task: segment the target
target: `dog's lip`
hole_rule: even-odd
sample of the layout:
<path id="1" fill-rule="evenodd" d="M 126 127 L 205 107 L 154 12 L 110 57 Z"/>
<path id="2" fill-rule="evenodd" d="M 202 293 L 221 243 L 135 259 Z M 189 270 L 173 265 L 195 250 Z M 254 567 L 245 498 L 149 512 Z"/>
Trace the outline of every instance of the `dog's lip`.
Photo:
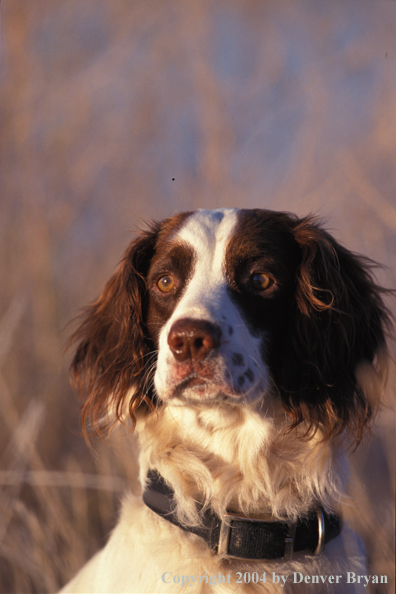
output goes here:
<path id="1" fill-rule="evenodd" d="M 193 387 L 202 385 L 206 385 L 210 383 L 207 379 L 197 376 L 193 376 L 190 378 L 188 378 L 182 382 L 184 384 L 189 387 Z"/>
<path id="2" fill-rule="evenodd" d="M 214 381 L 196 374 L 192 373 L 179 382 L 174 386 L 174 391 L 179 393 L 189 388 L 195 389 L 199 390 L 199 388 L 206 388 L 211 385 L 217 385 Z"/>
<path id="3" fill-rule="evenodd" d="M 223 384 L 225 382 L 217 382 L 214 380 L 203 377 L 194 373 L 176 384 L 169 396 L 170 399 L 206 400 L 223 400 L 235 398 L 239 396 L 239 394 L 233 390 L 231 386 Z"/>

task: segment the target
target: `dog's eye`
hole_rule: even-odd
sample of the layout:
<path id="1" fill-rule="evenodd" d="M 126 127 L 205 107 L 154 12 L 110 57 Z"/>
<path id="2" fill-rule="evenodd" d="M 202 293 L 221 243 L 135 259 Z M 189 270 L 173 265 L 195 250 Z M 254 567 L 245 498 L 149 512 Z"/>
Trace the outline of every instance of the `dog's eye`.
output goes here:
<path id="1" fill-rule="evenodd" d="M 263 291 L 269 288 L 273 283 L 274 282 L 267 274 L 258 272 L 251 275 L 250 279 L 250 283 L 253 288 L 258 291 Z"/>
<path id="2" fill-rule="evenodd" d="M 169 292 L 174 288 L 175 284 L 173 277 L 169 275 L 165 275 L 161 277 L 160 277 L 157 283 L 158 288 L 163 292 Z"/>

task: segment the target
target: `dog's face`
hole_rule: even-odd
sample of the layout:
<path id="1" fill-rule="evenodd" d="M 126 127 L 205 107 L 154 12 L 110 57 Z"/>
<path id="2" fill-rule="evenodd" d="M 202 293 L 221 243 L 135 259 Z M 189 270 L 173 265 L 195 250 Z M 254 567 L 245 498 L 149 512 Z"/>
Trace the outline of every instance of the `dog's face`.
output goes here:
<path id="1" fill-rule="evenodd" d="M 359 439 L 372 409 L 355 377 L 356 366 L 364 360 L 371 363 L 377 350 L 384 345 L 383 327 L 387 322 L 387 313 L 381 299 L 381 289 L 374 284 L 365 261 L 351 254 L 309 218 L 301 219 L 289 214 L 263 210 L 219 209 L 181 214 L 154 225 L 131 243 L 122 262 L 99 298 L 88 310 L 80 327 L 72 338 L 80 342 L 72 366 L 78 388 L 87 387 L 83 414 L 95 423 L 111 406 L 119 416 L 127 400 L 131 417 L 143 402 L 152 408 L 154 404 L 249 404 L 277 394 L 295 427 L 303 422 L 309 432 L 319 427 L 328 438 L 349 428 Z"/>
<path id="2" fill-rule="evenodd" d="M 260 221 L 248 211 L 239 212 L 235 208 L 213 211 L 199 211 L 188 216 L 179 230 L 158 245 L 147 276 L 147 285 L 149 293 L 147 323 L 148 329 L 158 351 L 157 363 L 154 381 L 157 395 L 163 401 L 193 401 L 197 402 L 255 400 L 263 397 L 272 381 L 268 353 L 285 333 L 288 324 L 292 323 L 294 302 L 291 297 L 298 260 L 298 245 L 273 217 L 261 217 Z"/>

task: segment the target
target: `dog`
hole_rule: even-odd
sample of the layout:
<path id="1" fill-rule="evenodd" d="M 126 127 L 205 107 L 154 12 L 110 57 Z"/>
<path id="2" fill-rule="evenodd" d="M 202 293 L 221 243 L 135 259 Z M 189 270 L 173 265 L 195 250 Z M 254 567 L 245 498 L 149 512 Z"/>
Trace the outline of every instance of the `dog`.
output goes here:
<path id="1" fill-rule="evenodd" d="M 102 434 L 114 423 L 130 420 L 138 435 L 140 447 L 140 479 L 144 497 L 125 495 L 118 523 L 105 547 L 61 591 L 65 593 L 208 593 L 246 593 L 367 592 L 367 582 L 386 580 L 386 576 L 369 576 L 364 548 L 357 534 L 343 522 L 340 511 L 347 487 L 346 449 L 360 443 L 372 420 L 381 386 L 381 362 L 389 316 L 383 300 L 384 289 L 377 286 L 371 274 L 372 262 L 345 249 L 311 216 L 300 218 L 290 213 L 232 208 L 181 213 L 151 226 L 133 241 L 98 299 L 86 309 L 71 342 L 78 344 L 71 368 L 74 384 L 83 396 L 83 425 Z"/>

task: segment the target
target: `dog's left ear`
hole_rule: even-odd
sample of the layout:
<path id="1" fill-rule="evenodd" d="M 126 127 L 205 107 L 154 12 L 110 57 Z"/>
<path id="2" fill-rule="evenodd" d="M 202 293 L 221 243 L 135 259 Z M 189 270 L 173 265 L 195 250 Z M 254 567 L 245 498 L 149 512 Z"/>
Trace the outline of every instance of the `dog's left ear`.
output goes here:
<path id="1" fill-rule="evenodd" d="M 146 276 L 154 252 L 159 229 L 159 225 L 153 224 L 150 229 L 141 233 L 129 246 L 116 270 L 97 300 L 85 309 L 80 318 L 80 325 L 71 337 L 67 346 L 77 343 L 77 349 L 71 365 L 71 382 L 80 394 L 82 401 L 82 416 L 84 432 L 87 425 L 99 434 L 107 429 L 112 417 L 121 419 L 127 412 L 135 422 L 134 411 L 144 402 L 152 408 L 149 391 L 147 389 L 150 359 L 149 354 L 153 349 L 146 327 Z"/>
<path id="2" fill-rule="evenodd" d="M 296 222 L 293 229 L 294 237 L 300 251 L 300 258 L 295 295 L 296 307 L 294 320 L 285 342 L 286 355 L 279 380 L 281 395 L 286 410 L 291 416 L 294 428 L 304 421 L 307 437 L 320 428 L 325 439 L 348 430 L 353 439 L 358 443 L 373 414 L 373 405 L 364 386 L 359 384 L 356 375 L 358 366 L 365 363 L 372 367 L 375 355 L 385 348 L 385 330 L 389 323 L 389 316 L 382 299 L 385 290 L 377 286 L 370 273 L 375 263 L 366 258 L 353 254 L 339 244 L 311 218 L 307 217 Z"/>

